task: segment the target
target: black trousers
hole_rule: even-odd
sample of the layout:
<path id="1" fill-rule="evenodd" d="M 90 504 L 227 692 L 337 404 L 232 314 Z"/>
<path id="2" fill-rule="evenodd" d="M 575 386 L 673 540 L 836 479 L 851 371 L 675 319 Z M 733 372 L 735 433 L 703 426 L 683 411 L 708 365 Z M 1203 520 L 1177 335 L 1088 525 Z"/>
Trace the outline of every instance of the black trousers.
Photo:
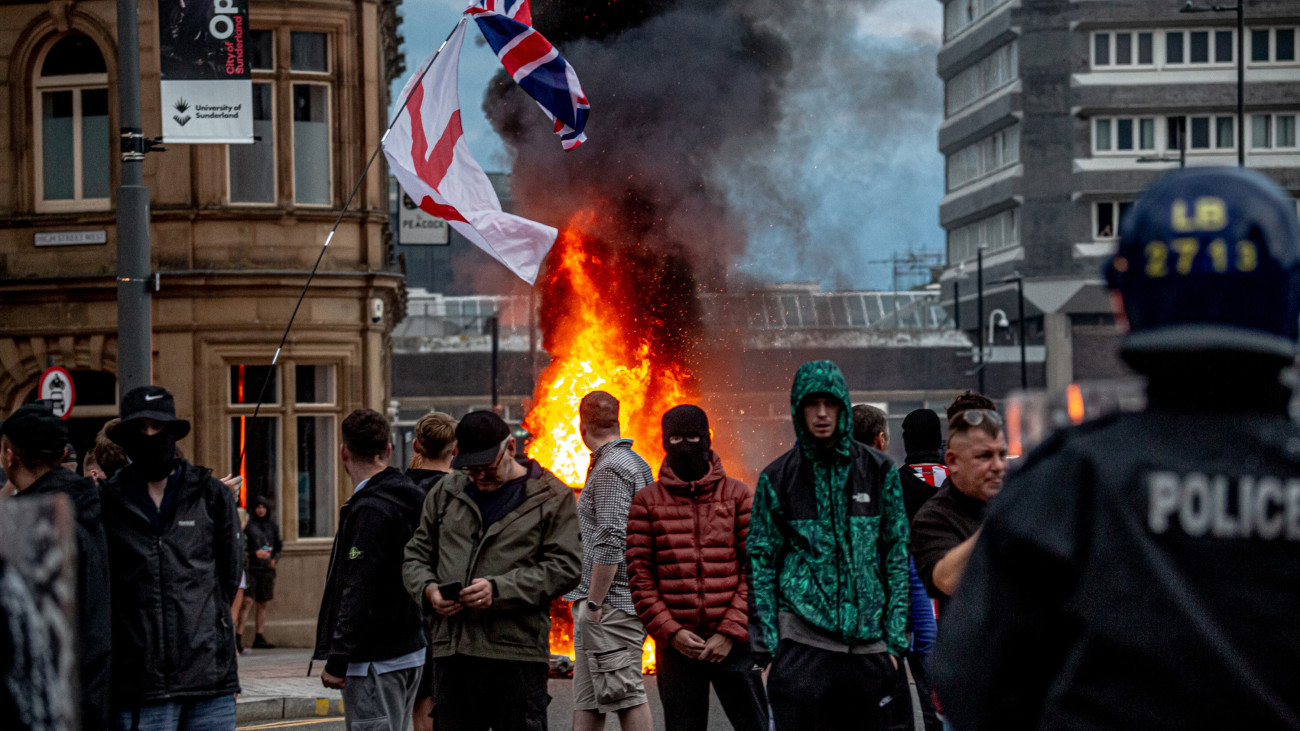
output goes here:
<path id="1" fill-rule="evenodd" d="M 777 648 L 768 679 L 767 690 L 777 731 L 877 731 L 887 728 L 886 713 L 881 701 L 892 697 L 896 673 L 888 653 L 857 655 L 828 651 L 782 639 Z"/>
<path id="2" fill-rule="evenodd" d="M 436 677 L 433 690 L 435 704 L 433 713 L 434 727 L 439 731 L 540 731 L 547 730 L 547 706 L 551 698 L 547 692 L 548 664 L 544 662 L 528 662 L 490 659 L 456 655 L 435 660 L 434 666 Z"/>
<path id="3" fill-rule="evenodd" d="M 769 731 L 767 703 L 760 670 L 755 667 L 748 646 L 737 642 L 728 658 L 721 663 L 703 662 L 686 657 L 667 644 L 657 646 L 657 683 L 667 731 L 705 731 L 708 727 L 710 684 L 717 695 L 727 718 L 736 731 Z"/>

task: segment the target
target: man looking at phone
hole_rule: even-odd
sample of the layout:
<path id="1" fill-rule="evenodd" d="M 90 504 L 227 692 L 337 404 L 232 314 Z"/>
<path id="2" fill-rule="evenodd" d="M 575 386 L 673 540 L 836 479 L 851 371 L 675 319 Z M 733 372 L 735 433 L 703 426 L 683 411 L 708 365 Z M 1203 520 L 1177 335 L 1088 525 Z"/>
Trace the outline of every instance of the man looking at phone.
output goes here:
<path id="1" fill-rule="evenodd" d="M 358 409 L 342 421 L 341 463 L 355 489 L 350 499 L 342 506 L 318 621 L 316 646 L 313 659 L 326 661 L 321 683 L 343 692 L 345 718 L 349 726 L 364 722 L 381 728 L 404 729 L 409 723 L 426 654 L 419 607 L 404 594 L 401 572 L 404 546 L 415 530 L 423 494 L 409 478 L 387 464 L 391 451 L 388 420 L 374 410 Z"/>
<path id="2" fill-rule="evenodd" d="M 522 463 L 514 459 L 516 443 L 506 422 L 490 411 L 468 413 L 455 428 L 456 452 L 450 465 L 456 470 L 429 489 L 415 535 L 406 546 L 402 573 L 407 592 L 433 614 L 430 642 L 435 663 L 433 726 L 440 731 L 524 731 L 546 727 L 547 687 L 551 601 L 578 584 L 581 566 L 578 520 L 573 491 L 532 459 Z"/>

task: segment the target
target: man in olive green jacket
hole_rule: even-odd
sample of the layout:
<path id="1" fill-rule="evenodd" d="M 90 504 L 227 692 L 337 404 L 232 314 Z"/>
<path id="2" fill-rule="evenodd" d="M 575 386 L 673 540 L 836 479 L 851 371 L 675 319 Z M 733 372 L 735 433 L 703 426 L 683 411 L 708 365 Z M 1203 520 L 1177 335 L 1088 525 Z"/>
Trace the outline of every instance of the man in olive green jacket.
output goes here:
<path id="1" fill-rule="evenodd" d="M 516 443 L 504 421 L 489 411 L 468 413 L 456 428 L 457 452 L 451 463 L 455 471 L 432 488 L 425 501 L 419 527 L 404 551 L 403 578 L 407 591 L 433 617 L 430 642 L 434 663 L 434 726 L 441 731 L 530 729 L 545 728 L 551 600 L 578 585 L 581 569 L 581 546 L 574 491 L 531 459 L 522 465 L 513 458 Z"/>

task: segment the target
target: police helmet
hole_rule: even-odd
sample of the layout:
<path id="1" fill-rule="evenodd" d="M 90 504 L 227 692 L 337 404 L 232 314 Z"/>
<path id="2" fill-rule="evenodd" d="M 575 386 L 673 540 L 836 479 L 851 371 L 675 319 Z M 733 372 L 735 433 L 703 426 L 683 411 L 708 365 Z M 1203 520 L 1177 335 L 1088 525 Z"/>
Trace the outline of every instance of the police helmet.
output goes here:
<path id="1" fill-rule="evenodd" d="M 1109 288 L 1121 294 L 1130 329 L 1121 347 L 1125 355 L 1200 350 L 1240 351 L 1289 359 L 1295 357 L 1300 319 L 1300 229 L 1294 200 L 1265 175 L 1248 169 L 1215 167 L 1175 170 L 1160 178 L 1137 200 L 1122 222 L 1117 253 L 1103 268 Z"/>

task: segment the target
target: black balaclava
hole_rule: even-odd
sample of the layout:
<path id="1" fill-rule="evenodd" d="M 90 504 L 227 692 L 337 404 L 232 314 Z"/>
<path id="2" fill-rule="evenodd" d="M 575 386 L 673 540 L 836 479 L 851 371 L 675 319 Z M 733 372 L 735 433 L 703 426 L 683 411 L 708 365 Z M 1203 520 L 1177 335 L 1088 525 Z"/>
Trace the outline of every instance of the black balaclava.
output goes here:
<path id="1" fill-rule="evenodd" d="M 694 482 L 704 477 L 710 470 L 710 436 L 707 416 L 704 411 L 694 405 L 680 405 L 665 413 L 662 420 L 663 444 L 667 454 L 666 460 L 675 475 L 684 482 Z M 678 444 L 669 444 L 670 436 L 690 437 L 694 436 L 701 437 L 698 442 L 683 441 Z"/>
<path id="2" fill-rule="evenodd" d="M 129 432 L 121 446 L 143 478 L 151 482 L 164 479 L 173 471 L 175 460 L 175 436 L 170 430 L 164 429 L 156 434 L 148 435 L 138 432 Z"/>

